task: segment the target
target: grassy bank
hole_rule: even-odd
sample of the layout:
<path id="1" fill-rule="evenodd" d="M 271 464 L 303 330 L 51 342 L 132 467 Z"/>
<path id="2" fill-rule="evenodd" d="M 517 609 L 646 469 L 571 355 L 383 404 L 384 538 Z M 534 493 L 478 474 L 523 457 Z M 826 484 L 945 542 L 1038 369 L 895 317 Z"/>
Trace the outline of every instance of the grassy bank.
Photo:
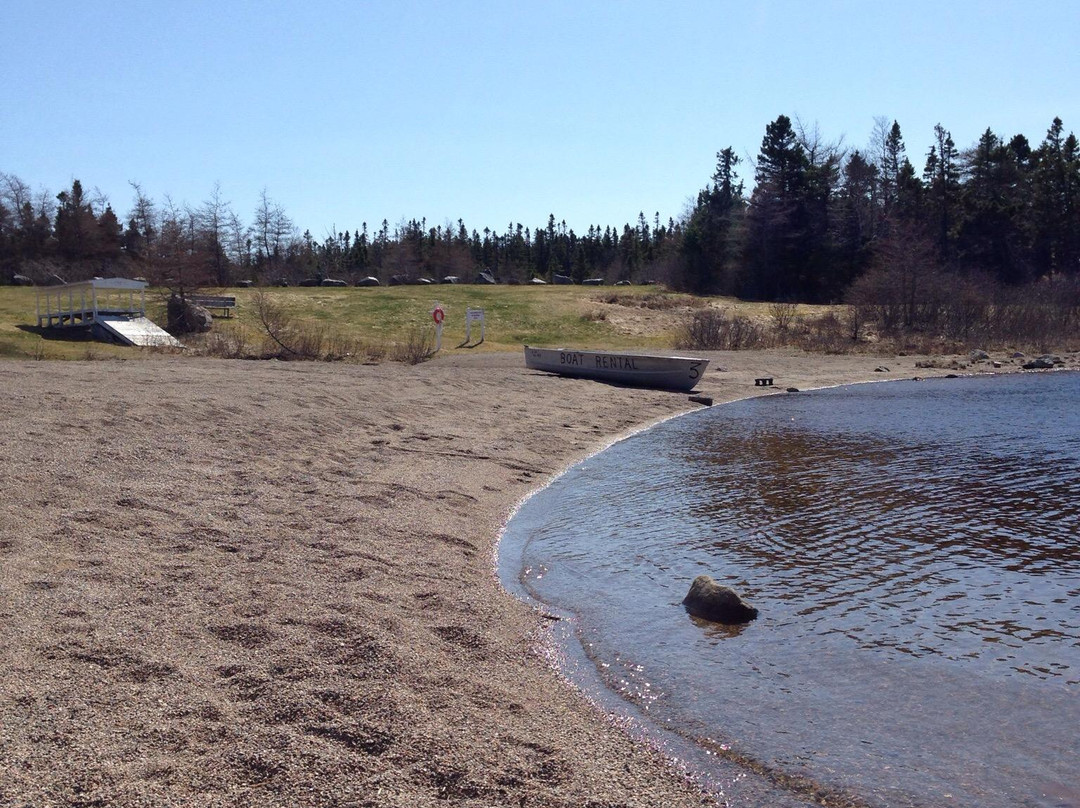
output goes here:
<path id="1" fill-rule="evenodd" d="M 669 349 L 674 345 L 678 334 L 693 312 L 716 302 L 646 287 L 597 288 L 574 286 L 502 286 L 444 285 L 377 288 L 266 288 L 265 294 L 294 324 L 331 333 L 339 340 L 357 342 L 392 353 L 392 348 L 424 332 L 434 333 L 431 311 L 438 302 L 446 312 L 443 334 L 443 351 L 492 351 L 516 349 L 525 343 L 576 347 Z M 0 357 L 15 358 L 69 359 L 152 356 L 155 352 L 42 333 L 36 327 L 36 297 L 34 288 L 0 287 Z M 250 344 L 263 339 L 266 332 L 256 315 L 256 289 L 230 289 L 223 292 L 237 296 L 237 309 L 233 318 L 215 318 L 214 330 L 220 337 L 235 337 Z M 466 308 L 483 308 L 487 334 L 483 344 L 464 347 Z M 165 294 L 160 289 L 148 292 L 148 317 L 164 325 Z M 472 344 L 478 341 L 479 329 L 473 327 Z"/>
<path id="2" fill-rule="evenodd" d="M 220 290 L 238 298 L 234 317 L 217 317 L 210 335 L 183 337 L 188 354 L 243 358 L 298 358 L 417 361 L 429 355 L 435 339 L 431 311 L 438 302 L 445 312 L 442 353 L 518 350 L 522 344 L 620 350 L 735 350 L 795 347 L 814 353 L 958 354 L 979 348 L 1037 353 L 1076 351 L 1080 344 L 1080 321 L 1073 309 L 1034 299 L 962 311 L 966 318 L 946 317 L 934 328 L 891 328 L 876 307 L 825 306 L 742 302 L 730 298 L 689 296 L 650 286 L 627 287 L 442 285 L 363 288 L 284 288 Z M 36 328 L 36 294 L 34 288 L 0 287 L 0 358 L 69 359 L 152 358 L 163 351 L 108 345 L 70 332 L 52 333 Z M 479 327 L 474 327 L 469 345 L 465 344 L 465 313 L 468 308 L 482 308 L 486 318 L 485 341 L 479 344 Z M 148 316 L 157 323 L 165 324 L 165 291 L 148 292 Z"/>

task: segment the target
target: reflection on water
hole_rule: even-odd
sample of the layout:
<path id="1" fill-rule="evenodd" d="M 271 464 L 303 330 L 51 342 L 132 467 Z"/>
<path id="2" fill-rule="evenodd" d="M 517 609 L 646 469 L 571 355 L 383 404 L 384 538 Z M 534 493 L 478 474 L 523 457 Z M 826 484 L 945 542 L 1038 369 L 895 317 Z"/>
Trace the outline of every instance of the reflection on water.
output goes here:
<path id="1" fill-rule="evenodd" d="M 1076 805 L 1080 698 L 1080 374 L 1050 375 L 869 385 L 737 403 L 671 422 L 594 457 L 524 505 L 503 539 L 519 562 L 520 584 L 535 597 L 577 616 L 579 639 L 609 685 L 648 711 L 662 725 L 727 745 L 767 763 L 845 789 L 877 805 Z M 737 630 L 691 620 L 679 606 L 692 578 L 704 572 L 743 591 L 762 613 L 756 622 Z"/>

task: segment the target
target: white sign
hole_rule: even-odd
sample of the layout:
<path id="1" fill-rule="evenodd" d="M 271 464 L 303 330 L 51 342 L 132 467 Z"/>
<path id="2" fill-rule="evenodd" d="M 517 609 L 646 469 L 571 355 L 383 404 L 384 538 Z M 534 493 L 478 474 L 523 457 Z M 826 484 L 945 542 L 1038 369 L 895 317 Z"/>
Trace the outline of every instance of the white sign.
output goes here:
<path id="1" fill-rule="evenodd" d="M 483 309 L 477 309 L 467 308 L 466 313 L 466 330 L 465 341 L 467 345 L 471 340 L 471 327 L 473 322 L 478 322 L 481 330 L 479 342 L 483 342 L 485 334 L 485 322 Z"/>

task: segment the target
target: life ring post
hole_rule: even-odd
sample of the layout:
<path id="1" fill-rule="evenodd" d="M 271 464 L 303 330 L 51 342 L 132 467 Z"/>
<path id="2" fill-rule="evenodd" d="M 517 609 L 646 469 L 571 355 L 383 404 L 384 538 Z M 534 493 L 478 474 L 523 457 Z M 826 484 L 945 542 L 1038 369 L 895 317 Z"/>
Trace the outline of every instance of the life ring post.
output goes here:
<path id="1" fill-rule="evenodd" d="M 441 350 L 442 334 L 442 328 L 445 317 L 445 312 L 440 303 L 436 301 L 431 313 L 435 325 L 436 333 L 436 340 L 435 351 Z"/>

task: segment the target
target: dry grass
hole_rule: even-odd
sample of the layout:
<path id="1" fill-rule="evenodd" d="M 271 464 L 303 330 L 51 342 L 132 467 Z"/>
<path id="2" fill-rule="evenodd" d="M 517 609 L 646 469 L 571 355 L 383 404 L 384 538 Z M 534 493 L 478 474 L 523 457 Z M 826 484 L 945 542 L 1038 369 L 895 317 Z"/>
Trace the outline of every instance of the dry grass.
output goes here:
<path id="1" fill-rule="evenodd" d="M 413 365 L 419 364 L 435 356 L 434 339 L 431 328 L 425 327 L 418 327 L 411 330 L 404 340 L 395 344 L 391 349 L 391 358 L 395 361 Z"/>
<path id="2" fill-rule="evenodd" d="M 698 307 L 707 305 L 706 301 L 702 298 L 695 297 L 690 295 L 657 291 L 659 292 L 631 293 L 613 293 L 604 295 L 601 299 L 604 303 L 621 306 L 659 311 L 664 311 L 689 307 Z"/>

